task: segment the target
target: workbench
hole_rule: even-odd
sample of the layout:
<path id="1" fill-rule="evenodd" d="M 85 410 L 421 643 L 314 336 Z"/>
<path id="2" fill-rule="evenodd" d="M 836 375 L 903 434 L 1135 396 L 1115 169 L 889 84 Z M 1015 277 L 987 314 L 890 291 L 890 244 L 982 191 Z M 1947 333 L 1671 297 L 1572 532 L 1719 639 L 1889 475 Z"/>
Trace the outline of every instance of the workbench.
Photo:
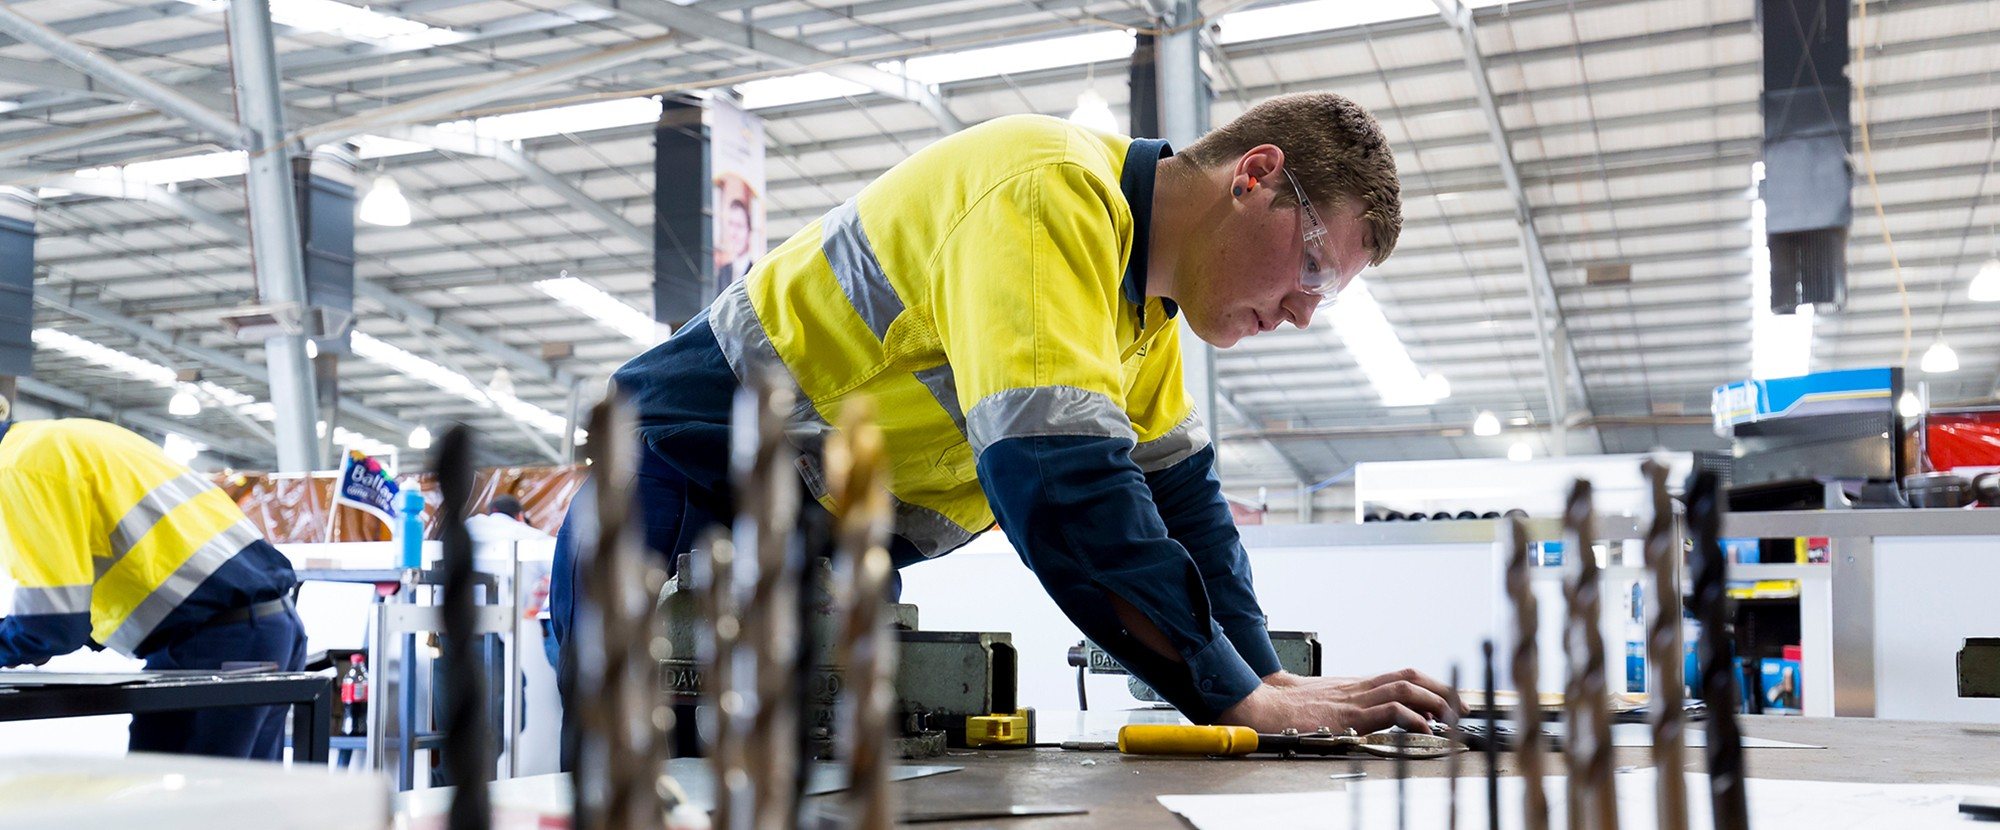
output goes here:
<path id="1" fill-rule="evenodd" d="M 1337 790 L 1345 784 L 1328 776 L 1360 769 L 1373 781 L 1394 780 L 1395 762 L 1378 758 L 1171 758 L 1125 756 L 1113 751 L 1038 749 L 950 751 L 943 757 L 908 763 L 958 768 L 951 772 L 891 784 L 904 814 L 1003 810 L 1011 806 L 1084 808 L 1088 814 L 926 823 L 919 827 L 1042 830 L 1046 828 L 1179 828 L 1187 826 L 1155 800 L 1160 795 L 1286 793 Z M 2000 785 L 2000 727 L 1953 723 L 1764 716 L 1742 718 L 1745 735 L 1809 746 L 1745 749 L 1745 766 L 1752 778 L 1859 782 Z M 566 812 L 570 799 L 566 775 L 542 775 L 497 782 L 492 791 L 495 804 L 535 804 L 551 812 Z M 412 813 L 440 817 L 449 804 L 451 788 L 435 788 L 399 795 L 398 814 L 413 825 Z M 1616 748 L 1616 764 L 1621 767 L 1651 767 L 1650 748 Z M 1408 762 L 1410 777 L 1445 776 L 1444 760 Z M 1483 759 L 1477 754 L 1461 755 L 1462 774 L 1469 778 L 1483 776 Z M 1701 749 L 1687 748 L 1688 771 L 1705 769 Z M 1562 759 L 1553 752 L 1544 762 L 1546 774 L 1561 775 Z M 1501 773 L 1512 774 L 1516 768 L 1509 754 L 1501 753 Z M 1695 809 L 1707 810 L 1705 795 L 1695 792 Z M 834 794 L 811 797 L 809 803 L 841 798 Z"/>
<path id="2" fill-rule="evenodd" d="M 324 764 L 328 758 L 333 680 L 332 672 L 262 672 L 166 678 L 120 685 L 0 686 L 0 721 L 9 721 L 177 711 L 248 706 L 286 705 L 292 708 L 293 762 L 303 764 Z"/>
<path id="3" fill-rule="evenodd" d="M 1088 815 L 932 824 L 925 827 L 1018 829 L 1113 827 L 1124 829 L 1185 826 L 1154 799 L 1165 794 L 1296 792 L 1341 788 L 1329 775 L 1360 768 L 1374 781 L 1393 778 L 1394 763 L 1386 759 L 1293 758 L 1140 758 L 1116 753 L 1038 749 L 957 753 L 929 762 L 962 767 L 962 771 L 894 785 L 904 811 L 946 811 L 1017 805 L 1085 807 Z M 1750 777 L 1860 782 L 2000 784 L 2000 726 L 1924 722 L 1767 716 L 1742 718 L 1746 735 L 1826 747 L 1746 749 L 1745 764 Z M 1615 751 L 1618 766 L 1651 766 L 1649 748 L 1620 748 Z M 1409 762 L 1410 776 L 1436 777 L 1446 774 L 1444 761 Z M 1463 775 L 1483 775 L 1483 761 L 1476 753 L 1461 756 Z M 1688 770 L 1703 770 L 1701 749 L 1688 748 Z M 1551 754 L 1544 767 L 1548 774 L 1562 774 L 1561 757 Z M 1502 773 L 1511 773 L 1516 765 L 1502 752 Z"/>

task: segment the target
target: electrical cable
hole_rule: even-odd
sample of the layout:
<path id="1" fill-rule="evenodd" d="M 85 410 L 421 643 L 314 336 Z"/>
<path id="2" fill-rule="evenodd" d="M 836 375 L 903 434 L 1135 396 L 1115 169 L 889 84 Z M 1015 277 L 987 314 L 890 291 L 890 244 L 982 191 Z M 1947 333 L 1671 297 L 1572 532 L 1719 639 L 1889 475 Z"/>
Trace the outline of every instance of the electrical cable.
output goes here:
<path id="1" fill-rule="evenodd" d="M 1868 110 L 1866 65 L 1867 39 L 1866 31 L 1868 0 L 1858 0 L 1856 56 L 1855 89 L 1862 143 L 1864 169 L 1869 186 L 1874 210 L 1889 259 L 1901 306 L 1903 321 L 1903 333 L 1900 366 L 1906 367 L 1910 359 L 1913 330 L 1913 322 L 1907 286 L 1894 245 L 1878 185 L 1873 157 Z"/>

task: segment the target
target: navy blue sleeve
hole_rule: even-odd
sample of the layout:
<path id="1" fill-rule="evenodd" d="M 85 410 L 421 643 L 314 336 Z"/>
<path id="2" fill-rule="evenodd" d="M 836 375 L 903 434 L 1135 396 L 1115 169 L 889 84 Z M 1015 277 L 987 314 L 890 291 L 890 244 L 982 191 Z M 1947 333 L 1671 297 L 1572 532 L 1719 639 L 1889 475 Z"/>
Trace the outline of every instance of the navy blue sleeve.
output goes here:
<path id="1" fill-rule="evenodd" d="M 1266 619 L 1254 592 L 1250 565 L 1215 472 L 1216 451 L 1212 445 L 1170 467 L 1145 474 L 1146 483 L 1170 538 L 1182 544 L 1200 571 L 1215 620 L 1252 670 L 1261 678 L 1282 670 L 1269 636 Z"/>
<path id="2" fill-rule="evenodd" d="M 75 651 L 90 642 L 91 623 L 88 611 L 75 613 L 17 614 L 0 619 L 0 667 L 41 664 L 51 658 Z"/>
<path id="3" fill-rule="evenodd" d="M 1000 526 L 1056 603 L 1081 631 L 1195 722 L 1208 723 L 1256 689 L 1262 682 L 1213 616 L 1203 574 L 1185 547 L 1170 537 L 1145 476 L 1130 458 L 1130 439 L 1081 436 L 1026 436 L 1003 439 L 988 446 L 978 457 L 978 474 Z M 1180 663 L 1157 654 L 1122 628 L 1109 598 L 1119 596 L 1155 624 L 1179 653 Z"/>

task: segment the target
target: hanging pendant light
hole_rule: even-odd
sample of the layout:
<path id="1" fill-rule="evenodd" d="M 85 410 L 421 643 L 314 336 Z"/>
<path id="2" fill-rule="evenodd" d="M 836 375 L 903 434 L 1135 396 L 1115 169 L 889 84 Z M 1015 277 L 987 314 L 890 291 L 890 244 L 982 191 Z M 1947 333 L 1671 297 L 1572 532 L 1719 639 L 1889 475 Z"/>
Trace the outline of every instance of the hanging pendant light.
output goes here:
<path id="1" fill-rule="evenodd" d="M 169 414 L 176 417 L 192 417 L 200 414 L 202 410 L 202 405 L 198 397 L 187 389 L 183 388 L 176 392 L 170 399 L 168 406 Z"/>
<path id="2" fill-rule="evenodd" d="M 1959 361 L 1955 351 L 1940 337 L 1922 356 L 1920 366 L 1922 371 L 1929 374 L 1939 374 L 1955 372 L 1959 369 Z"/>
<path id="3" fill-rule="evenodd" d="M 1533 448 L 1526 440 L 1515 441 L 1509 448 L 1506 456 L 1510 461 L 1521 462 L 1533 459 Z"/>
<path id="4" fill-rule="evenodd" d="M 357 219 L 378 226 L 397 227 L 408 226 L 411 221 L 411 210 L 409 202 L 394 179 L 383 173 L 373 179 L 367 192 L 360 201 L 357 212 Z"/>
<path id="5" fill-rule="evenodd" d="M 1990 259 L 1985 263 L 1971 282 L 1968 292 L 1969 299 L 1975 302 L 2000 302 L 2000 255 Z"/>
<path id="6" fill-rule="evenodd" d="M 1473 424 L 1473 435 L 1485 437 L 1498 436 L 1501 431 L 1501 425 L 1496 415 L 1491 410 L 1479 412 Z"/>
<path id="7" fill-rule="evenodd" d="M 413 450 L 421 450 L 430 448 L 432 444 L 432 435 L 426 427 L 419 425 L 411 430 L 407 438 L 407 446 Z"/>
<path id="8" fill-rule="evenodd" d="M 1084 126 L 1096 130 L 1115 133 L 1120 131 L 1120 126 L 1106 99 L 1094 89 L 1087 89 L 1077 95 L 1077 105 L 1067 119 Z"/>

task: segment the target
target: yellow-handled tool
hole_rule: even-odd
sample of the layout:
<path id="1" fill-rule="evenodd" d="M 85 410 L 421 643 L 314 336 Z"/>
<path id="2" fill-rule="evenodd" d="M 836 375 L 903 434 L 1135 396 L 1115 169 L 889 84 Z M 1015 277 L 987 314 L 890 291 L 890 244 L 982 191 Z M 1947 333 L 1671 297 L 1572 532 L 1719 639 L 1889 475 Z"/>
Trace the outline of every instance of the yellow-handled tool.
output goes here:
<path id="1" fill-rule="evenodd" d="M 1444 757 L 1465 748 L 1461 744 L 1436 735 L 1389 732 L 1358 735 L 1351 730 L 1341 735 L 1324 728 L 1310 734 L 1289 730 L 1276 734 L 1261 734 L 1250 728 L 1239 726 L 1200 726 L 1161 724 L 1134 724 L 1121 727 L 1119 734 L 1119 749 L 1124 754 L 1178 756 L 1237 756 L 1258 753 L 1335 755 L 1358 752 L 1385 757 L 1401 757 L 1415 759 Z"/>
<path id="2" fill-rule="evenodd" d="M 1200 756 L 1218 755 L 1227 756 L 1251 754 L 1259 749 L 1260 737 L 1252 728 L 1240 726 L 1197 726 L 1166 724 L 1134 724 L 1121 727 L 1118 737 L 1120 753 L 1142 755 Z"/>

